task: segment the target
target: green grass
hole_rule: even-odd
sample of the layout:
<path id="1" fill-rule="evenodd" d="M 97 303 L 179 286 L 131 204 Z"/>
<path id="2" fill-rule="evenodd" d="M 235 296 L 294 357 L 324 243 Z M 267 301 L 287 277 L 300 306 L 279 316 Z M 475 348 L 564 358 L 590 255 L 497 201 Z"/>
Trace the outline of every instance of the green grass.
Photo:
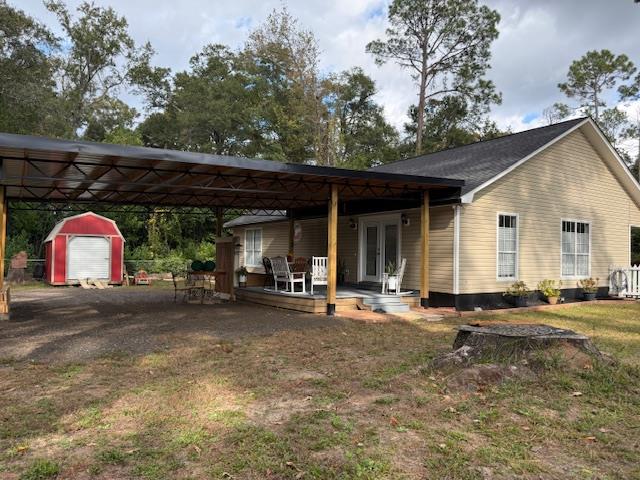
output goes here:
<path id="1" fill-rule="evenodd" d="M 44 459 L 37 459 L 32 462 L 20 476 L 19 480 L 43 480 L 52 478 L 58 475 L 60 471 L 60 466 L 55 462 Z"/>
<path id="2" fill-rule="evenodd" d="M 572 369 L 562 357 L 545 356 L 536 361 L 539 377 L 528 380 L 515 380 L 474 393 L 448 391 L 446 377 L 428 367 L 431 357 L 450 349 L 459 319 L 436 323 L 410 322 L 375 324 L 346 321 L 340 328 L 294 331 L 234 341 L 232 352 L 226 353 L 208 337 L 164 339 L 162 351 L 140 356 L 110 355 L 80 364 L 52 365 L 7 360 L 0 376 L 12 389 L 0 398 L 0 475 L 26 479 L 82 477 L 162 479 L 167 478 L 214 478 L 359 479 L 433 478 L 476 479 L 492 475 L 496 478 L 640 478 L 640 453 L 637 447 L 640 419 L 640 304 L 578 306 L 548 311 L 479 319 L 497 321 L 542 322 L 590 334 L 598 346 L 619 359 L 611 366 L 596 363 L 590 368 Z M 323 378 L 308 378 L 308 371 L 321 373 Z"/>

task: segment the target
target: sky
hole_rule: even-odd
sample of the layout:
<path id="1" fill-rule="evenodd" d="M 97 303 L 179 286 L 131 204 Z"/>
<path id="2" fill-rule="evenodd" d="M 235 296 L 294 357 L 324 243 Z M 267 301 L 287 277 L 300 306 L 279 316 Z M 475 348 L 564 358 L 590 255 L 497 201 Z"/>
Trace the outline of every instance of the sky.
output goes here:
<path id="1" fill-rule="evenodd" d="M 170 67 L 174 72 L 186 69 L 190 57 L 208 43 L 223 43 L 235 48 L 240 48 L 250 31 L 264 21 L 272 10 L 285 6 L 299 19 L 300 25 L 313 31 L 318 40 L 322 54 L 321 66 L 322 72 L 334 72 L 360 65 L 377 83 L 377 101 L 383 105 L 387 119 L 399 129 L 407 119 L 408 107 L 416 102 L 416 89 L 408 73 L 391 62 L 381 67 L 376 66 L 371 56 L 365 52 L 366 43 L 384 36 L 387 20 L 388 0 L 205 0 L 93 0 L 97 5 L 111 6 L 129 21 L 131 35 L 140 44 L 149 40 L 157 52 L 155 59 L 157 65 Z M 492 108 L 491 117 L 500 127 L 518 131 L 543 125 L 542 110 L 558 101 L 567 101 L 556 85 L 565 79 L 569 65 L 589 50 L 608 48 L 615 54 L 626 53 L 640 68 L 640 5 L 631 0 L 480 0 L 501 13 L 500 35 L 492 47 L 492 67 L 487 75 L 496 85 L 503 96 L 502 104 Z M 56 21 L 39 0 L 8 0 L 14 5 L 24 10 L 55 30 Z M 635 117 L 640 114 L 640 101 L 630 105 L 619 105 Z M 78 5 L 80 0 L 66 0 L 70 8 Z M 626 148 L 633 152 L 635 145 L 627 143 Z"/>

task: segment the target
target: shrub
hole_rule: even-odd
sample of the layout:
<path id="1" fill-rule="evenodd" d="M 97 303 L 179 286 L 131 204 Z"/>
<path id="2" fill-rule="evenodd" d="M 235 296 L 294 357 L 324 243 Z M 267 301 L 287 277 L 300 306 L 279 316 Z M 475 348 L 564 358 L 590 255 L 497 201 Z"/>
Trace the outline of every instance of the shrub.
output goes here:
<path id="1" fill-rule="evenodd" d="M 547 298 L 552 297 L 559 297 L 561 293 L 560 288 L 562 285 L 561 281 L 558 282 L 558 286 L 556 288 L 556 284 L 555 280 L 545 279 L 538 283 L 537 289 Z"/>
<path id="2" fill-rule="evenodd" d="M 507 288 L 504 295 L 508 296 L 517 297 L 526 297 L 531 293 L 524 281 L 517 281 Z"/>
<path id="3" fill-rule="evenodd" d="M 583 292 L 588 293 L 593 293 L 597 292 L 599 278 L 595 278 L 589 277 L 591 278 L 587 278 L 579 280 L 579 285 Z"/>

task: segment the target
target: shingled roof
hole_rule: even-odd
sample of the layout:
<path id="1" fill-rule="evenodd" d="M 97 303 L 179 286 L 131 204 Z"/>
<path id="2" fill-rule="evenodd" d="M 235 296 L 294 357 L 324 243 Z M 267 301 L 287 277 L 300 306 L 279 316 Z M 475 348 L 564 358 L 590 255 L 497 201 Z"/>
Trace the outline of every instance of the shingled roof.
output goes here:
<path id="1" fill-rule="evenodd" d="M 587 118 L 583 117 L 547 126 L 524 131 L 489 140 L 481 141 L 467 145 L 394 162 L 371 168 L 372 171 L 455 178 L 464 180 L 465 184 L 462 188 L 462 194 L 470 192 L 497 176 L 551 142 L 584 122 Z"/>

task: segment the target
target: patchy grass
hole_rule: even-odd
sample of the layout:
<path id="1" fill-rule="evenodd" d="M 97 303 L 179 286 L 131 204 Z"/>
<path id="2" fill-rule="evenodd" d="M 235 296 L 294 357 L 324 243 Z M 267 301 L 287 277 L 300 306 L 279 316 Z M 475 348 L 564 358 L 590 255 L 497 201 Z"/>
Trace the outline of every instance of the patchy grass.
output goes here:
<path id="1" fill-rule="evenodd" d="M 543 374 L 536 380 L 510 382 L 475 394 L 446 392 L 444 377 L 428 368 L 429 359 L 451 347 L 458 319 L 433 324 L 416 321 L 370 324 L 346 321 L 341 327 L 282 333 L 218 344 L 196 338 L 144 356 L 112 355 L 81 364 L 49 365 L 7 359 L 0 364 L 0 477 L 32 479 L 49 478 L 164 478 L 309 479 L 450 478 L 454 479 L 509 478 L 640 478 L 640 304 L 594 305 L 491 318 L 481 320 L 542 322 L 590 334 L 599 347 L 620 359 L 619 364 L 569 372 L 558 358 L 545 359 Z"/>

